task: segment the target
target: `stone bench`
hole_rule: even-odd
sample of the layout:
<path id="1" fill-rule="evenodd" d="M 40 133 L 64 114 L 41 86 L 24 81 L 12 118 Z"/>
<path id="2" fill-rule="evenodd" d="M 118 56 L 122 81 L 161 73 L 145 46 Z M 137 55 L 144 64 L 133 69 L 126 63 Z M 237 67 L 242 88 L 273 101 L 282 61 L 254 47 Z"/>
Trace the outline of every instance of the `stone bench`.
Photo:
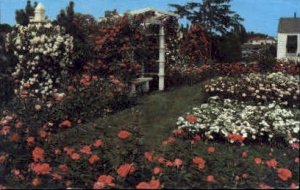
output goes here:
<path id="1" fill-rule="evenodd" d="M 135 93 L 137 92 L 137 88 L 140 87 L 141 87 L 142 92 L 148 92 L 150 88 L 149 87 L 149 82 L 153 80 L 153 78 L 151 77 L 140 77 L 142 78 L 138 78 L 132 81 L 131 89 L 131 93 Z"/>

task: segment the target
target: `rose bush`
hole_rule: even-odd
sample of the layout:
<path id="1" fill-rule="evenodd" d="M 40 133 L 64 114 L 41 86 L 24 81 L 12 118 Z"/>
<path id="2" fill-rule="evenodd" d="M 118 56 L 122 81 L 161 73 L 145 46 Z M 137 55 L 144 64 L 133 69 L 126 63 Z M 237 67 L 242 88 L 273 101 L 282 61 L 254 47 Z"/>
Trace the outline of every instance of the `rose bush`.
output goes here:
<path id="1" fill-rule="evenodd" d="M 220 188 L 224 187 L 233 188 L 256 188 L 265 187 L 296 188 L 299 184 L 298 180 L 299 174 L 299 149 L 286 147 L 282 149 L 278 148 L 279 144 L 273 147 L 260 145 L 256 149 L 251 146 L 236 146 L 208 142 L 196 135 L 190 140 L 185 138 L 186 132 L 179 130 L 173 130 L 174 136 L 166 137 L 167 143 L 162 142 L 151 149 L 143 144 L 143 135 L 139 125 L 139 112 L 133 112 L 134 119 L 124 127 L 113 131 L 109 131 L 107 125 L 97 126 L 87 135 L 85 129 L 77 130 L 70 129 L 58 134 L 44 131 L 34 136 L 31 130 L 31 123 L 26 123 L 20 120 L 16 114 L 5 113 L 1 118 L 0 127 L 1 134 L 0 145 L 0 174 L 5 174 L 0 176 L 0 186 L 8 188 L 90 188 L 98 189 L 103 188 L 204 188 Z M 12 152 L 12 147 L 23 147 L 16 152 Z M 63 125 L 69 125 L 69 122 L 63 122 Z M 15 134 L 27 134 L 23 136 Z M 72 123 L 72 127 L 77 124 Z M 189 118 L 194 121 L 193 117 Z"/>
<path id="2" fill-rule="evenodd" d="M 203 65 L 187 64 L 181 61 L 177 62 L 179 63 L 168 65 L 166 67 L 166 84 L 169 86 L 176 86 L 184 84 L 194 84 L 218 76 L 230 76 L 234 77 L 239 76 L 243 74 L 258 73 L 260 72 L 260 67 L 256 64 L 231 63 L 218 63 Z M 276 72 L 280 72 L 289 74 L 295 76 L 300 75 L 299 63 L 290 61 L 278 61 L 271 69 L 271 71 Z"/>
<path id="3" fill-rule="evenodd" d="M 300 121 L 299 123 L 300 113 L 298 109 L 287 109 L 273 103 L 263 106 L 243 104 L 235 100 L 225 99 L 223 100 L 218 97 L 211 97 L 207 103 L 193 109 L 193 111 L 185 116 L 179 117 L 177 122 L 178 128 L 189 132 L 193 134 L 199 133 L 201 137 L 209 139 L 220 138 L 225 139 L 231 142 L 241 142 L 249 140 L 265 140 L 266 137 L 268 141 L 282 138 L 291 144 L 299 142 L 299 129 Z"/>
<path id="4" fill-rule="evenodd" d="M 287 105 L 292 105 L 296 106 L 299 105 L 300 93 L 300 88 L 299 86 L 300 80 L 295 77 L 291 75 L 280 72 L 275 73 L 261 74 L 257 74 L 251 73 L 247 75 L 243 75 L 239 78 L 231 77 L 217 77 L 219 78 L 209 80 L 205 86 L 205 91 L 211 95 L 217 95 L 226 98 L 236 98 L 242 100 L 253 100 L 259 102 L 270 102 L 275 101 L 282 104 Z"/>
<path id="5" fill-rule="evenodd" d="M 59 92 L 63 78 L 68 78 L 68 72 L 72 63 L 73 39 L 71 36 L 65 33 L 64 29 L 59 26 L 55 26 L 50 23 L 40 24 L 30 24 L 27 26 L 17 25 L 15 29 L 7 35 L 6 42 L 7 49 L 13 52 L 16 57 L 17 57 L 18 63 L 15 68 L 15 70 L 12 74 L 15 79 L 16 85 L 15 93 L 22 97 L 22 96 L 39 97 L 39 98 L 52 96 L 55 93 Z"/>

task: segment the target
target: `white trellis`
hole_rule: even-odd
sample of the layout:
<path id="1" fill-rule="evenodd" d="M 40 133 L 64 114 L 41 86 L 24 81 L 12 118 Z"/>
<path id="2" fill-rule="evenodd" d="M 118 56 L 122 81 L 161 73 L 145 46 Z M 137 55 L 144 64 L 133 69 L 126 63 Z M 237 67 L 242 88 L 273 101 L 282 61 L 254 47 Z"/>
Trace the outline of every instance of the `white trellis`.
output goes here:
<path id="1" fill-rule="evenodd" d="M 146 8 L 144 9 L 136 10 L 128 12 L 127 14 L 132 15 L 143 14 L 147 12 L 154 12 L 154 16 L 153 16 L 145 21 L 145 24 L 148 25 L 150 24 L 159 25 L 159 61 L 158 59 L 159 66 L 159 70 L 157 74 L 159 78 L 159 83 L 158 85 L 159 91 L 163 91 L 165 88 L 165 29 L 164 22 L 168 17 L 172 17 L 179 18 L 179 15 L 176 14 L 171 12 L 163 11 L 151 8 Z M 142 76 L 136 80 L 134 81 L 143 85 L 143 89 L 146 91 L 150 90 L 149 89 L 149 81 L 153 80 L 152 79 L 151 77 L 144 77 L 144 67 L 142 67 Z M 132 88 L 132 92 L 135 93 L 136 88 L 136 84 L 133 83 Z"/>
<path id="2" fill-rule="evenodd" d="M 132 15 L 143 14 L 149 12 L 154 12 L 154 15 L 150 18 L 146 20 L 144 24 L 148 25 L 151 24 L 155 25 L 159 25 L 159 57 L 158 61 L 159 65 L 159 70 L 157 74 L 159 79 L 159 91 L 163 91 L 165 88 L 165 29 L 164 22 L 166 18 L 172 17 L 179 18 L 179 15 L 176 14 L 171 12 L 163 11 L 151 8 L 146 8 L 137 10 L 131 11 L 126 14 Z M 40 2 L 35 9 L 34 12 L 35 13 L 34 17 L 30 18 L 30 22 L 33 23 L 43 23 L 48 22 L 45 15 L 45 9 L 44 7 Z M 144 77 L 144 67 L 142 67 L 142 73 L 141 77 L 135 80 L 132 84 L 132 92 L 135 93 L 136 91 L 136 85 L 141 84 L 143 85 L 143 90 L 148 91 L 149 89 L 149 82 L 154 79 L 151 77 Z"/>

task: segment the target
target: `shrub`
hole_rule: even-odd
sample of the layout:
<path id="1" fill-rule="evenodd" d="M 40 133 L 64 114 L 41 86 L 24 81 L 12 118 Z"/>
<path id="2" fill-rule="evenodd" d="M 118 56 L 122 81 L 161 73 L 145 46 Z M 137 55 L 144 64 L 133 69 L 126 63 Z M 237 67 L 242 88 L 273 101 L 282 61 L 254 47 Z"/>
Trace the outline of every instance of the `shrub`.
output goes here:
<path id="1" fill-rule="evenodd" d="M 275 101 L 281 104 L 297 106 L 300 98 L 299 79 L 291 75 L 279 72 L 275 73 L 261 74 L 256 74 L 252 73 L 247 75 L 243 75 L 239 78 L 231 77 L 219 77 L 215 79 L 211 79 L 205 86 L 205 90 L 211 95 L 218 95 L 225 98 L 233 98 L 241 100 L 252 100 L 263 103 Z"/>
<path id="2" fill-rule="evenodd" d="M 218 100 L 218 97 L 211 97 L 207 103 L 193 109 L 192 113 L 188 113 L 184 116 L 178 118 L 177 124 L 179 129 L 183 129 L 191 133 L 199 133 L 203 137 L 209 139 L 213 139 L 220 136 L 222 139 L 226 139 L 231 142 L 238 142 L 243 143 L 244 140 L 266 140 L 263 138 L 267 137 L 269 141 L 278 138 L 283 138 L 291 144 L 299 141 L 299 129 L 300 121 L 299 123 L 300 113 L 296 108 L 295 110 L 283 108 L 273 103 L 265 106 L 249 105 L 230 99 Z"/>
<path id="3" fill-rule="evenodd" d="M 271 47 L 267 47 L 263 49 L 262 48 L 260 55 L 259 53 L 258 61 L 258 65 L 263 72 L 269 71 L 273 68 L 276 63 L 276 59 L 270 48 Z"/>
<path id="4" fill-rule="evenodd" d="M 12 32 L 7 35 L 7 45 L 9 50 L 13 51 L 18 60 L 18 63 L 15 68 L 13 75 L 16 81 L 16 85 L 15 93 L 21 96 L 32 96 L 42 98 L 48 97 L 53 95 L 53 93 L 57 92 L 61 86 L 62 77 L 68 78 L 68 69 L 72 64 L 72 60 L 73 38 L 69 35 L 65 34 L 64 29 L 58 26 L 54 26 L 50 23 L 45 24 L 30 24 L 27 26 L 18 25 Z"/>
<path id="5" fill-rule="evenodd" d="M 130 92 L 128 86 L 112 76 L 110 80 L 98 78 L 97 76 L 91 76 L 87 74 L 83 74 L 82 76 L 77 76 L 69 80 L 66 93 L 55 93 L 53 98 L 49 98 L 45 100 L 36 99 L 35 97 L 23 99 L 16 98 L 12 105 L 15 111 L 20 117 L 29 122 L 34 119 L 43 123 L 50 121 L 58 124 L 61 120 L 68 119 L 75 122 L 83 122 L 92 117 L 102 116 L 108 113 L 126 108 L 134 103 L 134 97 L 129 95 Z"/>

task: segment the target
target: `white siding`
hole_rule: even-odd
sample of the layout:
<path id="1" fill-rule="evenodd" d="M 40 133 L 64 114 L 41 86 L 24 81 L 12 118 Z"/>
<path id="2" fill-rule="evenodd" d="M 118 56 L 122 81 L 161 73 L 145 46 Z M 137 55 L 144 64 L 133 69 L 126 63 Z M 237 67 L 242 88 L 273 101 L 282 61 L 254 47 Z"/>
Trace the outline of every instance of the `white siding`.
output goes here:
<path id="1" fill-rule="evenodd" d="M 287 36 L 286 34 L 278 33 L 277 49 L 277 59 L 282 59 L 286 57 L 286 48 Z"/>
<path id="2" fill-rule="evenodd" d="M 282 33 L 278 33 L 278 37 L 277 50 L 277 59 L 282 59 L 287 58 L 286 51 L 287 36 L 292 35 L 297 35 L 298 37 L 297 36 L 298 41 L 297 46 L 297 52 L 295 57 L 293 57 L 294 60 L 294 58 L 299 60 L 300 58 L 300 57 L 297 57 L 297 55 L 300 55 L 300 34 L 298 33 L 290 33 L 286 34 Z M 289 58 L 291 58 L 290 56 Z"/>

